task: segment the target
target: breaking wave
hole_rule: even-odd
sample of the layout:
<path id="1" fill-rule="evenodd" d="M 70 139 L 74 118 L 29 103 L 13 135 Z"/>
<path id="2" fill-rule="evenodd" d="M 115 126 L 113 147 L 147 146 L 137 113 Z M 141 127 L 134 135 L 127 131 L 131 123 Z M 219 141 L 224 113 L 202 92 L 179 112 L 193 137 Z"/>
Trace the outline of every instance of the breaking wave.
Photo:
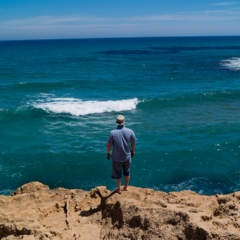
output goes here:
<path id="1" fill-rule="evenodd" d="M 234 58 L 223 60 L 221 63 L 221 65 L 226 68 L 233 70 L 238 71 L 240 70 L 240 57 L 232 57 Z"/>
<path id="2" fill-rule="evenodd" d="M 70 98 L 51 98 L 53 99 L 49 99 L 45 102 L 38 102 L 31 105 L 36 108 L 41 109 L 48 112 L 70 114 L 74 116 L 80 116 L 84 115 L 100 113 L 118 111 L 127 111 L 136 109 L 136 107 L 139 102 L 137 98 L 123 100 L 119 100 L 113 101 L 114 100 L 104 101 L 84 101 L 80 99 Z"/>

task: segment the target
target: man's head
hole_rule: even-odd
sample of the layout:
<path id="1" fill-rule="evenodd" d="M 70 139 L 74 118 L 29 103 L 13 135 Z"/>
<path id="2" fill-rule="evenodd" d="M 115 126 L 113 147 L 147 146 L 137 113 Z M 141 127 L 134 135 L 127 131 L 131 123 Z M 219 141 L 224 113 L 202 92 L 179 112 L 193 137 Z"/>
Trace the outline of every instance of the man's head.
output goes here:
<path id="1" fill-rule="evenodd" d="M 118 115 L 116 119 L 116 123 L 119 125 L 124 125 L 125 121 L 125 117 L 122 115 Z"/>

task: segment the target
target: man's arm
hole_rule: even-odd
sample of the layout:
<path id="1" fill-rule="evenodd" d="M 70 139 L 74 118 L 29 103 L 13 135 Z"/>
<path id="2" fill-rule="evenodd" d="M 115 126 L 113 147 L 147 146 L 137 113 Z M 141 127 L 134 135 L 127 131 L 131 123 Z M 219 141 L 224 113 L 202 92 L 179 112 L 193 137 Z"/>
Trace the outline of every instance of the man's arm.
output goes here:
<path id="1" fill-rule="evenodd" d="M 111 143 L 107 143 L 106 150 L 106 157 L 109 161 L 110 159 L 110 155 L 111 157 L 110 152 L 112 145 Z"/>
<path id="2" fill-rule="evenodd" d="M 131 143 L 132 150 L 131 148 L 131 156 L 132 158 L 135 154 L 135 151 L 136 143 L 137 142 L 133 141 Z"/>

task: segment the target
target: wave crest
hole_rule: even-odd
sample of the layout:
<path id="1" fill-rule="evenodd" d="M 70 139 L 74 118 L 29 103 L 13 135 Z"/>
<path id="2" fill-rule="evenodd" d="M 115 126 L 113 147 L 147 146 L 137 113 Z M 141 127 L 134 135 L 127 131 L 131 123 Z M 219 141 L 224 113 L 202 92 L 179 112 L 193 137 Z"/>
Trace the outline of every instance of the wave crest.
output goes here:
<path id="1" fill-rule="evenodd" d="M 240 58 L 238 57 L 234 57 L 230 59 L 223 60 L 221 63 L 222 66 L 227 68 L 233 70 L 237 71 L 240 70 Z"/>
<path id="2" fill-rule="evenodd" d="M 127 111 L 136 109 L 136 107 L 139 102 L 137 98 L 123 100 L 119 100 L 113 101 L 114 100 L 104 101 L 84 101 L 80 99 L 70 98 L 53 98 L 45 102 L 34 103 L 33 105 L 35 108 L 39 108 L 45 110 L 43 111 L 58 113 L 63 113 L 70 114 L 74 116 L 80 116 L 84 115 L 100 113 L 118 111 Z"/>

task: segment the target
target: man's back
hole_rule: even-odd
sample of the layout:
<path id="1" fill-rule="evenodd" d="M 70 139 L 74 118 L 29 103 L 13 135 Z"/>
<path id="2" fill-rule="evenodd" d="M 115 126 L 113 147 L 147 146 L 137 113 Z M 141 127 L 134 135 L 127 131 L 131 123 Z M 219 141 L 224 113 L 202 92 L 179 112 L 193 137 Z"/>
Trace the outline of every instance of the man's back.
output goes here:
<path id="1" fill-rule="evenodd" d="M 123 126 L 118 126 L 117 129 L 112 130 L 109 135 L 108 142 L 109 144 L 110 142 L 113 146 L 113 150 L 112 155 L 113 160 L 119 162 L 124 162 L 131 159 L 131 144 L 134 143 L 135 143 L 136 139 L 134 132 L 130 129 Z"/>

